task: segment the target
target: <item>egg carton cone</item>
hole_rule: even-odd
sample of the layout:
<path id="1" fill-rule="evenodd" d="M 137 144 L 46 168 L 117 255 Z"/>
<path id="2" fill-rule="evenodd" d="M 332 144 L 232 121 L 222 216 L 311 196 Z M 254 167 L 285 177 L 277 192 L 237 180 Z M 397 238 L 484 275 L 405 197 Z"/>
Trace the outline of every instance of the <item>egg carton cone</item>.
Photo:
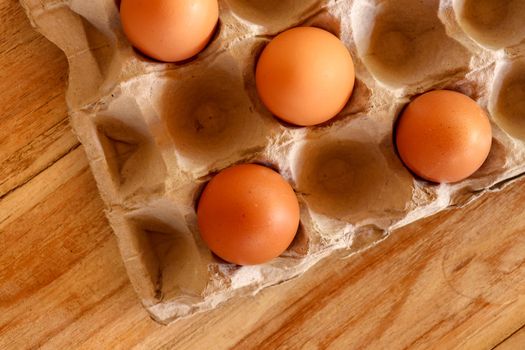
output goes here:
<path id="1" fill-rule="evenodd" d="M 211 43 L 198 56 L 180 63 L 159 63 L 134 50 L 121 30 L 118 4 L 112 0 L 20 0 L 33 26 L 66 53 L 69 64 L 69 82 L 66 96 L 71 123 L 86 152 L 131 282 L 143 304 L 156 321 L 163 323 L 211 309 L 232 298 L 256 294 L 260 290 L 297 277 L 335 250 L 355 254 L 385 238 L 395 229 L 450 207 L 461 207 L 486 192 L 497 190 L 525 174 L 525 2 L 521 0 L 406 0 L 302 1 L 280 0 L 257 1 L 220 0 L 220 20 Z M 212 254 L 199 236 L 195 207 L 202 189 L 215 173 L 236 163 L 261 163 L 276 169 L 295 189 L 301 208 L 301 223 L 296 238 L 283 255 L 267 263 L 254 266 L 238 266 L 224 262 Z M 263 47 L 278 33 L 296 26 L 314 26 L 328 30 L 339 37 L 352 54 L 356 69 L 356 86 L 347 106 L 332 120 L 316 127 L 295 127 L 281 123 L 260 102 L 254 85 L 255 65 Z M 415 96 L 432 89 L 448 89 L 462 92 L 477 101 L 488 114 L 493 128 L 493 147 L 484 165 L 467 180 L 452 184 L 434 184 L 414 177 L 402 164 L 393 145 L 393 125 L 402 108 Z"/>

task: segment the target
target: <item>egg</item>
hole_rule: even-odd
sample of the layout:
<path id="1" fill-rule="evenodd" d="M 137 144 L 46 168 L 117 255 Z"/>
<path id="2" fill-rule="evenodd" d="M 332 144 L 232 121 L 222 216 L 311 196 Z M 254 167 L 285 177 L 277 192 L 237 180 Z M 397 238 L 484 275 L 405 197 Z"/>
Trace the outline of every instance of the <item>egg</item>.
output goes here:
<path id="1" fill-rule="evenodd" d="M 283 253 L 293 240 L 298 229 L 299 221 L 299 205 L 295 194 L 291 186 L 276 172 L 264 166 L 253 164 L 242 164 L 225 169 L 211 179 L 205 188 L 199 201 L 197 211 L 198 225 L 202 239 L 215 254 L 226 261 L 241 265 L 261 264 L 274 258 Z"/>
<path id="2" fill-rule="evenodd" d="M 277 35 L 263 50 L 256 67 L 256 86 L 259 97 L 265 106 L 277 117 L 289 123 L 301 126 L 309 126 L 322 123 L 332 118 L 340 112 L 348 101 L 353 91 L 355 76 L 353 61 L 350 53 L 343 43 L 335 36 L 329 32 L 315 27 L 296 27 Z"/>
<path id="3" fill-rule="evenodd" d="M 480 168 L 488 156 L 492 142 L 492 133 L 490 121 L 482 108 L 473 100 L 467 96 L 458 92 L 443 90 L 436 90 L 421 95 L 416 98 L 408 105 L 399 118 L 395 137 L 398 152 L 405 165 L 421 178 L 438 183 L 451 183 L 460 181 L 467 178 Z"/>
<path id="4" fill-rule="evenodd" d="M 211 38 L 218 21 L 219 9 L 217 0 L 121 0 L 120 13 L 123 30 L 131 44 L 144 54 L 160 61 L 173 62 L 184 60 L 190 58 L 203 50 Z"/>

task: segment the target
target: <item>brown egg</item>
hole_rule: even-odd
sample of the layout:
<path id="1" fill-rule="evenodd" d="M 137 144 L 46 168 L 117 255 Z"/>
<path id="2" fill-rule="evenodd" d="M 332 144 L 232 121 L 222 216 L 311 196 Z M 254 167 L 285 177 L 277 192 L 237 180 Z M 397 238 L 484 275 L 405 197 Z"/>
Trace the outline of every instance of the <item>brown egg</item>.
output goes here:
<path id="1" fill-rule="evenodd" d="M 171 62 L 185 60 L 199 53 L 207 44 L 212 36 L 218 20 L 218 0 L 121 0 L 120 11 L 122 26 L 125 33 L 132 45 L 145 54 L 160 61 Z"/>
<path id="2" fill-rule="evenodd" d="M 277 172 L 263 166 L 252 164 L 236 165 L 222 171 L 211 180 L 206 187 L 200 199 L 197 212 L 199 229 L 202 237 L 208 246 L 216 255 L 229 262 L 242 265 L 258 264 L 266 262 L 282 254 L 293 240 L 299 226 L 299 205 L 293 189 Z"/>
<path id="3" fill-rule="evenodd" d="M 307 126 L 318 124 L 327 121 L 340 112 L 350 98 L 353 89 L 355 78 L 354 66 L 351 55 L 345 46 L 336 36 L 322 29 L 311 27 L 298 27 L 286 31 L 275 37 L 264 49 L 257 64 L 256 73 L 256 84 L 258 93 L 263 103 L 274 115 L 283 120 L 296 125 Z"/>
<path id="4" fill-rule="evenodd" d="M 448 183 L 460 181 L 468 177 L 481 167 L 488 155 L 491 147 L 492 137 L 491 125 L 487 116 L 481 107 L 473 100 L 461 93 L 443 90 L 427 92 L 413 100 L 406 108 L 400 117 L 397 127 L 396 136 L 397 149 L 402 160 L 408 168 L 421 177 L 427 180 L 440 183 Z"/>

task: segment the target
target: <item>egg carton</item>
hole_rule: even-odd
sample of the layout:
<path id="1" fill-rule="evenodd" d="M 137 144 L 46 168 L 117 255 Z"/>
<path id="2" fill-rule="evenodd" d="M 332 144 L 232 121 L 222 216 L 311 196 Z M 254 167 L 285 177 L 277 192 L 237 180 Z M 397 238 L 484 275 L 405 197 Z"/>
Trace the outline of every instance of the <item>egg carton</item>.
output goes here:
<path id="1" fill-rule="evenodd" d="M 521 0 L 406 0 L 302 1 L 280 0 L 220 0 L 220 21 L 211 43 L 197 57 L 180 63 L 162 63 L 149 59 L 132 48 L 122 32 L 117 3 L 112 0 L 20 0 L 35 28 L 66 52 L 70 69 L 67 99 L 71 123 L 85 149 L 132 284 L 152 318 L 163 323 L 213 308 L 230 298 L 249 295 L 297 276 L 337 249 L 353 254 L 385 238 L 392 230 L 452 206 L 462 206 L 486 192 L 498 189 L 525 173 L 525 2 Z M 204 185 L 216 172 L 231 165 L 246 162 L 261 163 L 275 168 L 294 186 L 301 208 L 301 225 L 295 240 L 282 256 L 258 266 L 237 266 L 224 262 L 210 252 L 198 234 L 195 206 Z M 281 123 L 262 105 L 255 90 L 254 73 L 258 56 L 265 45 L 280 31 L 299 25 L 320 27 L 337 35 L 351 52 L 356 68 L 356 85 L 349 103 L 333 120 L 315 127 L 295 127 Z M 402 164 L 393 145 L 393 125 L 402 108 L 417 95 L 432 89 L 452 89 L 474 98 L 488 113 L 493 129 L 493 147 L 485 164 L 470 179 L 454 184 L 433 184 L 414 177 Z"/>

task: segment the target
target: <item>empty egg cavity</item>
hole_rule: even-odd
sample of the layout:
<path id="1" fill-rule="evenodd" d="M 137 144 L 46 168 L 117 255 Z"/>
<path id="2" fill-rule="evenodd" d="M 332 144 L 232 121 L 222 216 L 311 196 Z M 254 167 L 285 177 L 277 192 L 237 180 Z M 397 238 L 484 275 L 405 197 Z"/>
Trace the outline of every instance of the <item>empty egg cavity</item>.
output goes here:
<path id="1" fill-rule="evenodd" d="M 406 214 L 412 195 L 412 178 L 409 173 L 402 170 L 402 166 L 391 148 L 384 150 L 378 147 L 377 143 L 347 139 L 326 139 L 308 142 L 301 151 L 296 163 L 297 168 L 296 173 L 297 189 L 304 199 L 308 206 L 318 213 L 354 224 L 359 224 L 367 220 L 394 220 Z M 392 170 L 392 166 L 396 168 L 395 174 Z"/>
<path id="2" fill-rule="evenodd" d="M 489 48 L 496 49 L 509 47 L 519 44 L 525 40 L 525 2 L 521 0 L 511 0 L 507 1 L 495 0 L 454 0 L 453 5 L 457 20 L 464 31 L 471 37 L 480 44 Z"/>
<path id="3" fill-rule="evenodd" d="M 372 0 L 358 0 L 353 3 L 351 18 L 354 38 L 358 53 L 372 75 L 377 79 L 387 85 L 397 88 L 414 85 L 420 85 L 437 78 L 460 71 L 467 71 L 470 57 L 467 50 L 454 40 L 447 36 L 444 26 L 438 17 L 438 11 L 439 1 L 428 1 L 406 0 L 395 2 Z"/>
<path id="4" fill-rule="evenodd" d="M 205 250 L 199 249 L 192 234 L 183 223 L 184 219 L 177 215 L 178 211 L 166 202 L 158 202 L 149 207 L 140 209 L 127 214 L 126 217 L 133 230 L 136 239 L 142 243 L 142 258 L 146 260 L 146 266 L 149 266 L 149 278 L 157 290 L 157 299 L 168 300 L 182 296 L 200 298 L 207 284 L 207 264 L 211 259 Z"/>
<path id="5" fill-rule="evenodd" d="M 499 64 L 493 86 L 493 92 L 491 98 L 490 108 L 497 124 L 511 136 L 520 140 L 525 141 L 525 59 L 522 58 L 514 61 L 504 61 Z"/>
<path id="6" fill-rule="evenodd" d="M 115 185 L 123 196 L 144 192 L 148 194 L 155 192 L 162 192 L 166 175 L 166 166 L 151 134 L 141 115 L 139 108 L 131 98 L 122 98 L 112 103 L 107 110 L 96 115 L 95 120 L 96 132 L 111 176 Z"/>
<path id="7" fill-rule="evenodd" d="M 227 164 L 231 163 L 232 159 L 246 151 L 264 147 L 267 128 L 261 117 L 255 113 L 254 109 L 244 89 L 243 77 L 234 59 L 228 56 L 223 58 L 212 65 L 204 67 L 200 66 L 193 70 L 180 71 L 180 77 L 167 78 L 161 88 L 154 88 L 152 97 L 158 104 L 159 108 L 158 112 L 172 138 L 177 151 L 182 157 L 182 165 L 185 170 L 190 170 L 195 166 L 204 166 L 208 168 L 219 168 Z"/>

